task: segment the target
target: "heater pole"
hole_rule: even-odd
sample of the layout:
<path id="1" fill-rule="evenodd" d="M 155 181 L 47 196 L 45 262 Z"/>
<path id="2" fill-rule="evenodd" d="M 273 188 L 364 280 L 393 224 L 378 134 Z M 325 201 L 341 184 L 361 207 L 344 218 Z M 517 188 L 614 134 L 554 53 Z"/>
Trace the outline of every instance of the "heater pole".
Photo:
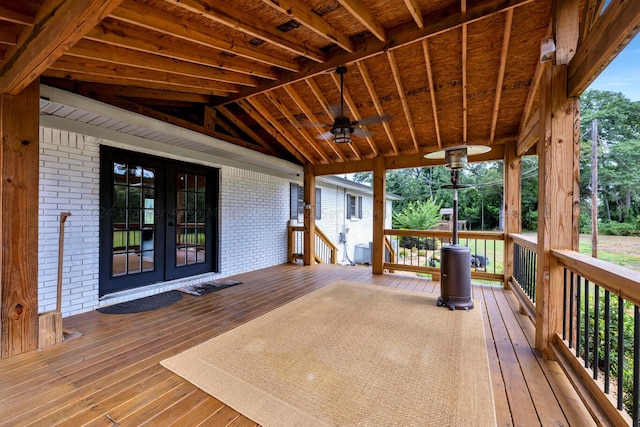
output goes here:
<path id="1" fill-rule="evenodd" d="M 452 219 L 453 223 L 452 234 L 452 244 L 457 246 L 458 242 L 458 192 L 459 170 L 451 170 L 451 180 L 453 187 L 453 210 Z"/>

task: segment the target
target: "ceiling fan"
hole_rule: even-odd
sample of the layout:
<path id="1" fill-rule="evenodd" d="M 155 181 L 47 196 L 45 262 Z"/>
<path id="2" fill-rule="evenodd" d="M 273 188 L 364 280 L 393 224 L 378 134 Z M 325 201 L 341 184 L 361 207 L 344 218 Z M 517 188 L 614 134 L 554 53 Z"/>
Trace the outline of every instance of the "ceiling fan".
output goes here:
<path id="1" fill-rule="evenodd" d="M 335 71 L 340 77 L 340 100 L 339 111 L 336 112 L 333 124 L 315 124 L 319 126 L 329 127 L 330 130 L 316 137 L 318 139 L 328 139 L 333 138 L 334 142 L 339 144 L 350 143 L 352 136 L 368 137 L 374 134 L 361 127 L 362 126 L 380 123 L 391 120 L 391 116 L 387 115 L 369 117 L 356 121 L 352 121 L 344 114 L 344 76 L 347 71 L 346 66 L 341 65 Z"/>

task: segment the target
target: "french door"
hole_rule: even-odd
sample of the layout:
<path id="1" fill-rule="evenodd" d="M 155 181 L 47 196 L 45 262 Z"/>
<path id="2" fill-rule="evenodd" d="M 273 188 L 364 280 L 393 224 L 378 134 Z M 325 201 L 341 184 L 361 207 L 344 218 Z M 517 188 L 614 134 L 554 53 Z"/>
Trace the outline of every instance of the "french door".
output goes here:
<path id="1" fill-rule="evenodd" d="M 100 213 L 100 295 L 158 282 L 217 270 L 218 224 L 218 170 L 109 148 L 101 147 Z"/>

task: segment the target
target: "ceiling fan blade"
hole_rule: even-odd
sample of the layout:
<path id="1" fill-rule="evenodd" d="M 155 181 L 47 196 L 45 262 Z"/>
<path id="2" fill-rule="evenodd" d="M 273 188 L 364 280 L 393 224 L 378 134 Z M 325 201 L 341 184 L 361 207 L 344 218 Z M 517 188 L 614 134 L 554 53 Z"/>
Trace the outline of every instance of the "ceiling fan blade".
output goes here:
<path id="1" fill-rule="evenodd" d="M 385 122 L 387 122 L 391 120 L 391 116 L 389 115 L 384 115 L 382 116 L 375 116 L 361 119 L 356 122 L 352 123 L 355 125 L 368 125 L 380 123 Z"/>
<path id="2" fill-rule="evenodd" d="M 330 131 L 329 131 L 322 133 L 322 134 L 315 137 L 315 139 L 322 139 L 327 140 L 332 138 L 333 137 L 333 133 Z"/>
<path id="3" fill-rule="evenodd" d="M 353 132 L 353 135 L 360 137 L 365 138 L 369 137 L 373 135 L 373 133 L 367 130 L 360 128 L 355 128 Z"/>
<path id="4" fill-rule="evenodd" d="M 340 105 L 329 105 L 328 108 L 331 114 L 331 117 L 334 119 L 338 117 L 340 117 L 344 115 Z"/>

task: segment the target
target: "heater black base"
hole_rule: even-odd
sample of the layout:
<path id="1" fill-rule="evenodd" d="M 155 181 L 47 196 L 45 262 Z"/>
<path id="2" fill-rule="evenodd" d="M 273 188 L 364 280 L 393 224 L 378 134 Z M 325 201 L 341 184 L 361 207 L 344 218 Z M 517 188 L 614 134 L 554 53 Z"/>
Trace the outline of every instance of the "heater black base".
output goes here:
<path id="1" fill-rule="evenodd" d="M 438 297 L 437 304 L 440 307 L 446 307 L 453 311 L 454 310 L 463 310 L 467 311 L 473 309 L 474 305 L 473 301 L 469 298 L 460 298 L 450 297 L 448 298 Z"/>

